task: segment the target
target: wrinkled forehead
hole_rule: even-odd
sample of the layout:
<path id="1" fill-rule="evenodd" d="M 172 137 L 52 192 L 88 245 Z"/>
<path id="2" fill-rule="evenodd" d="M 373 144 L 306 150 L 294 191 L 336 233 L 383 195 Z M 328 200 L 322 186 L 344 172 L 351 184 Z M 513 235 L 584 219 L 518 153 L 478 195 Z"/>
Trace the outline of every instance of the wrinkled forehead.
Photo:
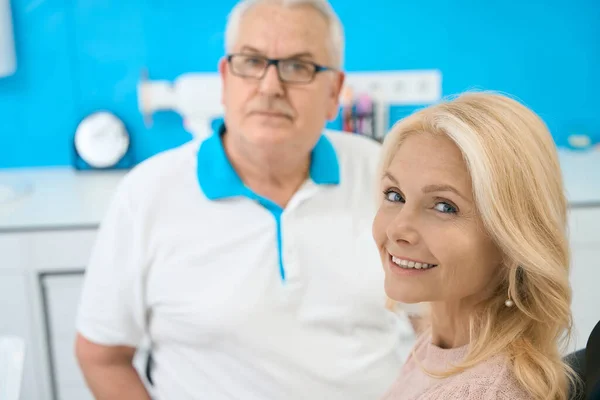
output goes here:
<path id="1" fill-rule="evenodd" d="M 312 7 L 305 5 L 286 7 L 277 4 L 263 3 L 255 6 L 246 12 L 240 23 L 240 28 L 234 46 L 234 51 L 239 51 L 245 48 L 254 49 L 270 57 L 277 58 L 283 58 L 298 54 L 306 54 L 311 56 L 315 61 L 328 62 L 331 57 L 329 27 L 327 20 L 320 12 Z"/>

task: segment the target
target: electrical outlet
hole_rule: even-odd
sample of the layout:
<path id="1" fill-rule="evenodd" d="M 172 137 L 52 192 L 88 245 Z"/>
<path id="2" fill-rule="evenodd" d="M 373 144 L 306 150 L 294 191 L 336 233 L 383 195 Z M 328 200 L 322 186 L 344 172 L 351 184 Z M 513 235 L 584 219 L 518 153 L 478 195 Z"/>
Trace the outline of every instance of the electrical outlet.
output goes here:
<path id="1" fill-rule="evenodd" d="M 418 70 L 410 71 L 384 71 L 347 73 L 346 78 L 345 85 L 352 89 L 354 96 L 358 96 L 363 93 L 369 94 L 379 100 L 392 105 L 426 105 L 434 103 L 441 99 L 442 91 L 442 78 L 441 71 L 437 70 Z"/>

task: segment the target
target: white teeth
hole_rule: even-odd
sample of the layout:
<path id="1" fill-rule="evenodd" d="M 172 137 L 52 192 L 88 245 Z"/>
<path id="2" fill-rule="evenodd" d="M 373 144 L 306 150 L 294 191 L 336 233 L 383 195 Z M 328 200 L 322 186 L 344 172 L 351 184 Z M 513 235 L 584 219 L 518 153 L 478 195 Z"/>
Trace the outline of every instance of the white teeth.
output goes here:
<path id="1" fill-rule="evenodd" d="M 392 261 L 397 265 L 403 268 L 408 269 L 426 269 L 431 268 L 436 266 L 436 265 L 405 260 L 394 256 L 392 256 Z"/>

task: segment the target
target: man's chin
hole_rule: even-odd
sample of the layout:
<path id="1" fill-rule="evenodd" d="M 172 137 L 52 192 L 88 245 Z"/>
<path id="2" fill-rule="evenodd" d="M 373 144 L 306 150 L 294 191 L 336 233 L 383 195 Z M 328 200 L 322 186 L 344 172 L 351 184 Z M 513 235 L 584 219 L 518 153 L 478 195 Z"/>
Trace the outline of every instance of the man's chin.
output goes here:
<path id="1" fill-rule="evenodd" d="M 283 130 L 291 128 L 293 125 L 292 119 L 284 116 L 257 115 L 256 115 L 252 117 L 254 120 L 252 124 L 257 128 L 262 129 L 281 129 Z"/>
<path id="2" fill-rule="evenodd" d="M 293 141 L 295 137 L 293 130 L 285 127 L 277 126 L 268 126 L 263 125 L 259 126 L 254 126 L 245 133 L 249 141 L 258 144 L 279 144 Z"/>

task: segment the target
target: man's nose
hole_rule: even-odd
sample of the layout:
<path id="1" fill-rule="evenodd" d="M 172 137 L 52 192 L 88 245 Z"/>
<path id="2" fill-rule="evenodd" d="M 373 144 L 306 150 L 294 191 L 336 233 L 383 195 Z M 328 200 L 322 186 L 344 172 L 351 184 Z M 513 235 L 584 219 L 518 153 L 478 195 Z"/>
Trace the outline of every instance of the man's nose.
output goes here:
<path id="1" fill-rule="evenodd" d="M 273 96 L 279 96 L 283 95 L 284 91 L 283 83 L 281 81 L 279 77 L 277 67 L 274 65 L 268 65 L 264 75 L 260 82 L 259 89 L 262 94 Z"/>

